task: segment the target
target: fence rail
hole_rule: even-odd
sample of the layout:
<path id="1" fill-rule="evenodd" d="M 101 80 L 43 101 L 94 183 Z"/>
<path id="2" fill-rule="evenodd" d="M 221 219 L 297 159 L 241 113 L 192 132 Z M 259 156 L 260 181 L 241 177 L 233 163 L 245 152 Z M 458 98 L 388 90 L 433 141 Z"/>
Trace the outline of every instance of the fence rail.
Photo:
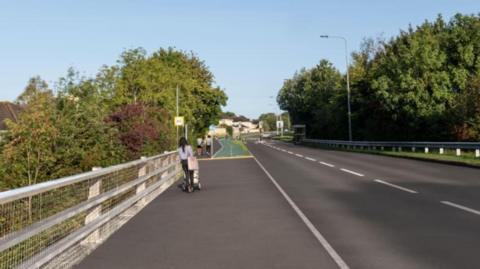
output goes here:
<path id="1" fill-rule="evenodd" d="M 95 169 L 94 171 L 63 178 L 0 193 L 0 268 L 48 268 L 69 267 L 78 262 L 152 200 L 177 180 L 181 170 L 179 164 L 178 156 L 174 151 L 164 154 L 102 169 Z"/>
<path id="2" fill-rule="evenodd" d="M 463 151 L 475 151 L 475 158 L 480 158 L 480 143 L 476 142 L 414 142 L 392 141 L 355 141 L 333 140 L 304 139 L 303 139 L 302 142 L 307 144 L 322 145 L 334 147 L 361 148 L 374 149 L 383 149 L 387 148 L 400 151 L 403 149 L 409 149 L 414 152 L 418 149 L 424 149 L 425 153 L 429 153 L 430 149 L 438 149 L 440 154 L 443 154 L 445 149 L 455 149 L 457 157 L 461 155 Z"/>

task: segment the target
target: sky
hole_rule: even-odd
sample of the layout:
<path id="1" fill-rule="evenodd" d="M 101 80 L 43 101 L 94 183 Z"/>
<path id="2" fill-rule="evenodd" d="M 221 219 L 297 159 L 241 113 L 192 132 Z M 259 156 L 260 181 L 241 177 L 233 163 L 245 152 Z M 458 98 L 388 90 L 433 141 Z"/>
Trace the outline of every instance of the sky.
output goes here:
<path id="1" fill-rule="evenodd" d="M 342 40 L 318 38 L 323 34 L 338 35 L 347 38 L 350 52 L 359 48 L 363 38 L 383 36 L 387 39 L 398 34 L 400 30 L 420 24 L 426 20 L 433 20 L 441 13 L 446 20 L 456 13 L 480 14 L 480 0 L 405 0 L 401 1 L 369 0 L 330 1 L 286 0 L 267 1 L 255 0 L 220 1 L 206 0 L 136 1 L 114 0 L 12 1 L 0 0 L 0 100 L 14 100 L 24 89 L 30 77 L 39 75 L 52 85 L 60 77 L 65 75 L 69 67 L 73 67 L 85 76 L 93 76 L 102 65 L 113 65 L 122 51 L 142 46 L 150 53 L 162 47 L 173 47 L 182 50 L 195 52 L 209 67 L 215 76 L 216 84 L 225 90 L 229 98 L 226 110 L 255 119 L 262 113 L 279 111 L 275 98 L 285 79 L 291 78 L 295 72 L 303 67 L 312 67 L 322 59 L 329 59 L 340 71 L 345 72 L 345 54 Z"/>

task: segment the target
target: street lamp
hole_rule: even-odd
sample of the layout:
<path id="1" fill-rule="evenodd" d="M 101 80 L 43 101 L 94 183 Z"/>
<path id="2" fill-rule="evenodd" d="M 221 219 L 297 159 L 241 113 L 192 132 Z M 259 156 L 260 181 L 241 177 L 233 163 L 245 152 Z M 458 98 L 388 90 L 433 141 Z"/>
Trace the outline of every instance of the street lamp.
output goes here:
<path id="1" fill-rule="evenodd" d="M 347 78 L 347 97 L 348 117 L 349 139 L 349 141 L 352 141 L 352 134 L 351 115 L 350 95 L 349 69 L 348 54 L 348 52 L 347 39 L 341 36 L 340 36 L 320 35 L 320 38 L 330 38 L 341 39 L 344 41 L 345 49 L 346 72 Z"/>

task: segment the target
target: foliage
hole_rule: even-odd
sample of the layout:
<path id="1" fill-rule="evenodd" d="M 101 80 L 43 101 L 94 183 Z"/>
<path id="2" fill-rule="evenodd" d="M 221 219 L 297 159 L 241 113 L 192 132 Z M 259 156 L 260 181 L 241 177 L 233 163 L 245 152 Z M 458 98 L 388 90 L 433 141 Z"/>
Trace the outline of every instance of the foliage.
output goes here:
<path id="1" fill-rule="evenodd" d="M 42 93 L 46 93 L 50 95 L 52 95 L 52 91 L 48 88 L 48 84 L 38 76 L 31 78 L 23 92 L 17 97 L 16 102 L 17 103 L 21 105 L 23 105 L 27 104 L 32 101 L 34 101 L 32 99 L 36 98 L 37 94 Z"/>
<path id="2" fill-rule="evenodd" d="M 171 139 L 172 135 L 169 135 L 168 121 L 165 121 L 166 115 L 166 111 L 140 103 L 131 104 L 120 107 L 118 111 L 109 116 L 108 121 L 110 123 L 119 131 L 121 144 L 127 149 L 128 159 L 135 159 L 141 156 L 146 156 L 154 154 L 165 145 L 168 145 L 172 143 Z"/>
<path id="3" fill-rule="evenodd" d="M 51 95 L 46 92 L 35 92 L 28 97 L 29 104 L 21 114 L 17 123 L 10 121 L 6 121 L 9 129 L 3 150 L 1 160 L 4 172 L 4 179 L 2 180 L 5 186 L 10 188 L 33 184 L 50 177 L 55 173 L 56 169 L 55 165 L 58 158 L 55 154 L 56 142 L 59 136 L 60 132 L 56 125 L 57 118 L 54 101 Z"/>
<path id="4" fill-rule="evenodd" d="M 262 123 L 262 125 L 263 131 L 267 131 L 265 132 L 276 130 L 276 125 L 277 115 L 276 115 L 273 113 L 264 113 L 266 114 L 261 114 L 259 117 L 259 121 L 263 122 Z"/>
<path id="5" fill-rule="evenodd" d="M 234 112 L 225 111 L 227 112 L 223 112 L 220 114 L 220 118 L 223 119 L 232 119 L 237 116 L 236 115 Z"/>
<path id="6" fill-rule="evenodd" d="M 309 135 L 328 139 L 332 139 L 343 135 L 344 131 L 340 127 L 345 120 L 343 106 L 339 105 L 343 102 L 343 80 L 339 71 L 333 67 L 331 63 L 325 60 L 321 60 L 317 66 L 309 70 L 304 69 L 299 72 L 291 79 L 287 80 L 277 96 L 281 109 L 286 110 L 290 113 L 293 121 L 298 124 L 306 124 L 310 127 L 307 130 Z"/>
<path id="7" fill-rule="evenodd" d="M 2 189 L 18 187 L 89 170 L 95 166 L 107 166 L 147 155 L 157 154 L 175 148 L 173 117 L 176 113 L 175 91 L 179 88 L 180 114 L 185 117 L 191 137 L 202 136 L 211 124 L 216 123 L 227 98 L 223 90 L 214 85 L 214 77 L 205 64 L 194 54 L 176 50 L 171 48 L 158 50 L 149 56 L 142 47 L 123 52 L 115 66 L 103 66 L 94 78 L 81 78 L 75 70 L 69 69 L 66 76 L 62 78 L 56 83 L 55 94 L 41 78 L 35 77 L 30 80 L 24 92 L 18 97 L 17 102 L 25 107 L 18 123 L 8 122 L 9 129 L 1 146 L 0 180 Z"/>
<path id="8" fill-rule="evenodd" d="M 389 41 L 366 39 L 360 50 L 352 54 L 353 62 L 349 69 L 351 77 L 352 122 L 355 140 L 461 140 L 476 141 L 480 140 L 478 89 L 478 81 L 480 66 L 480 16 L 458 14 L 447 23 L 440 15 L 434 22 L 425 22 L 416 28 L 410 27 Z M 280 91 L 277 99 L 282 108 L 289 111 L 294 122 L 307 124 L 307 135 L 321 138 L 346 139 L 347 122 L 345 77 L 341 75 L 331 66 L 322 63 L 311 70 L 302 70 L 286 81 Z"/>

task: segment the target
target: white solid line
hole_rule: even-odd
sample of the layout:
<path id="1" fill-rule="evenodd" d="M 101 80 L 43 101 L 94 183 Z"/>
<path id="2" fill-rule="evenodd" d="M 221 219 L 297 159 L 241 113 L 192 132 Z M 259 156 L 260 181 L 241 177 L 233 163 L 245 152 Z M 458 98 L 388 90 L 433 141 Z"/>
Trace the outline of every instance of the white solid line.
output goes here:
<path id="1" fill-rule="evenodd" d="M 349 267 L 340 256 L 327 241 L 324 236 L 320 233 L 306 216 L 289 196 L 258 160 L 257 160 L 255 156 L 253 158 L 275 186 L 287 201 L 297 214 L 320 243 L 339 267 L 341 269 L 349 269 Z"/>
<path id="2" fill-rule="evenodd" d="M 331 164 L 324 162 L 319 162 L 320 164 L 330 167 L 336 167 L 332 164 Z"/>
<path id="3" fill-rule="evenodd" d="M 464 206 L 447 201 L 441 201 L 442 204 L 448 205 L 465 211 L 478 215 L 480 215 L 480 211 L 475 210 Z"/>
<path id="4" fill-rule="evenodd" d="M 300 154 L 294 154 L 298 157 L 302 157 L 303 159 L 304 156 Z"/>
<path id="5" fill-rule="evenodd" d="M 419 192 L 413 190 L 396 185 L 379 179 L 375 179 L 374 181 L 378 183 L 380 183 L 397 189 L 407 192 L 415 194 Z"/>
<path id="6" fill-rule="evenodd" d="M 365 176 L 364 175 L 353 171 L 346 169 L 342 168 L 339 170 L 355 175 L 361 177 Z"/>
<path id="7" fill-rule="evenodd" d="M 311 158 L 309 157 L 305 157 L 305 159 L 316 162 L 316 159 Z"/>

